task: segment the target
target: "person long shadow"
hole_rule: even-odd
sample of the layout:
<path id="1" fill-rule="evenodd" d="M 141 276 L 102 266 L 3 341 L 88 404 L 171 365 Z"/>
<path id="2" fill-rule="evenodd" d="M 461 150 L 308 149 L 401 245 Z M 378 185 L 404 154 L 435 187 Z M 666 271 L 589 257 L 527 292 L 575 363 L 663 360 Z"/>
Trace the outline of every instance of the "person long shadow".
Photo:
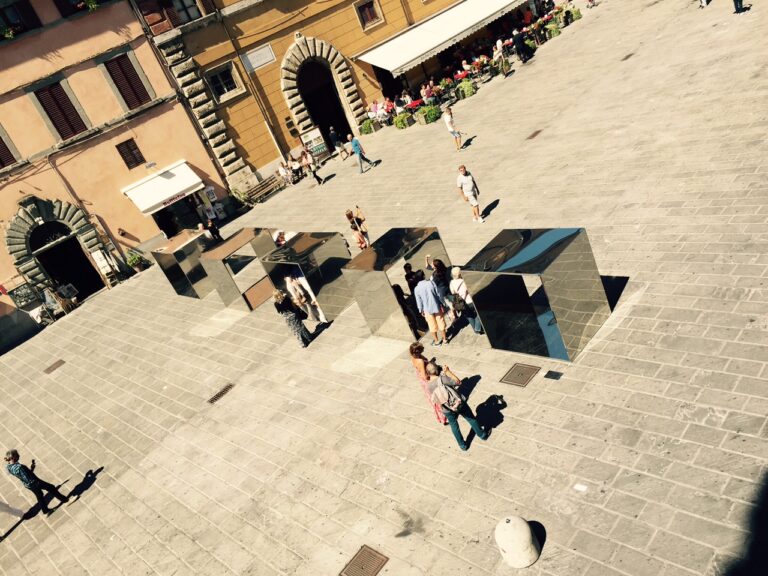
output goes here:
<path id="1" fill-rule="evenodd" d="M 485 218 L 489 217 L 493 210 L 498 206 L 500 201 L 499 199 L 496 199 L 491 202 L 485 206 L 481 214 L 481 218 Z"/>
<path id="2" fill-rule="evenodd" d="M 315 330 L 310 334 L 311 338 L 310 343 L 312 342 L 320 336 L 320 334 L 329 328 L 334 321 L 329 321 L 327 322 L 321 322 L 316 325 Z"/>
<path id="3" fill-rule="evenodd" d="M 504 418 L 502 411 L 508 406 L 502 395 L 491 395 L 483 402 L 475 408 L 475 417 L 482 428 L 489 434 L 503 422 Z M 470 446 L 475 437 L 474 431 L 470 430 L 466 442 L 468 447 Z"/>
<path id="4" fill-rule="evenodd" d="M 464 140 L 461 147 L 462 150 L 467 148 L 471 146 L 474 140 L 477 136 L 476 135 L 472 135 Z"/>
<path id="5" fill-rule="evenodd" d="M 88 470 L 81 481 L 72 489 L 68 495 L 70 500 L 69 505 L 70 505 L 80 499 L 81 495 L 89 489 L 95 482 L 99 473 L 103 472 L 103 466 L 93 470 Z"/>
<path id="6" fill-rule="evenodd" d="M 95 470 L 88 470 L 81 481 L 71 490 L 67 496 L 69 500 L 69 505 L 80 499 L 83 493 L 92 487 L 96 480 L 99 473 L 103 471 L 104 467 L 100 467 Z M 39 504 L 35 504 L 17 520 L 18 521 L 2 534 L 0 534 L 0 543 L 6 539 L 25 521 L 34 518 L 41 510 Z M 51 494 L 45 494 L 47 506 L 54 498 Z M 65 503 L 60 502 L 57 506 L 50 508 L 54 512 Z M 68 480 L 65 481 L 55 487 L 59 490 Z"/>
<path id="7" fill-rule="evenodd" d="M 336 173 L 332 173 L 328 175 L 322 178 L 322 184 L 324 184 L 336 177 Z"/>
<path id="8" fill-rule="evenodd" d="M 468 399 L 481 379 L 481 375 L 475 375 L 463 379 L 458 389 L 463 396 Z"/>

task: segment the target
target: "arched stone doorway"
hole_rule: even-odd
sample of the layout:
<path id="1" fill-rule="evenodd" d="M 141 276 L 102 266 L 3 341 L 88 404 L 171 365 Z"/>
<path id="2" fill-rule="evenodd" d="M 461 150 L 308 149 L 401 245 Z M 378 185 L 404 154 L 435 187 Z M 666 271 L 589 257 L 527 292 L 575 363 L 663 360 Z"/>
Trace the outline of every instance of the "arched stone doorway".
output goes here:
<path id="1" fill-rule="evenodd" d="M 326 61 L 318 59 L 306 59 L 298 70 L 297 79 L 297 86 L 310 118 L 326 138 L 332 125 L 338 134 L 343 138 L 352 131 L 346 116 L 334 82 L 332 73 Z"/>
<path id="2" fill-rule="evenodd" d="M 11 220 L 6 231 L 6 245 L 17 270 L 39 289 L 59 284 L 73 284 L 81 292 L 77 298 L 81 300 L 105 285 L 102 278 L 87 255 L 104 247 L 95 228 L 88 220 L 84 212 L 73 204 L 56 200 L 44 200 L 34 196 L 27 196 L 19 201 L 19 210 Z"/>
<path id="3" fill-rule="evenodd" d="M 288 48 L 281 65 L 281 88 L 295 123 L 301 134 L 315 127 L 331 123 L 320 120 L 320 116 L 316 114 L 314 120 L 301 93 L 299 86 L 299 73 L 305 63 L 314 67 L 319 61 L 329 71 L 348 125 L 355 131 L 366 117 L 365 110 L 352 76 L 351 70 L 345 59 L 330 43 L 314 38 L 307 38 L 297 32 L 295 42 Z"/>

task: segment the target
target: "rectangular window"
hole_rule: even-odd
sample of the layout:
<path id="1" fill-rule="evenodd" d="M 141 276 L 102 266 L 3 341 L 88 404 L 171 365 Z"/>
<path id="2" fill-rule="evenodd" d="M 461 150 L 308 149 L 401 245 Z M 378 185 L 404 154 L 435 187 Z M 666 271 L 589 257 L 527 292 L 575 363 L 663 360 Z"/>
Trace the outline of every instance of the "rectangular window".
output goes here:
<path id="1" fill-rule="evenodd" d="M 145 160 L 134 139 L 130 139 L 121 143 L 116 146 L 117 150 L 128 168 L 132 169 L 145 163 Z"/>
<path id="2" fill-rule="evenodd" d="M 16 163 L 16 159 L 10 149 L 8 145 L 0 137 L 0 169 L 5 168 L 12 165 Z"/>
<path id="3" fill-rule="evenodd" d="M 113 59 L 108 61 L 104 64 L 117 89 L 122 97 L 129 110 L 133 110 L 150 101 L 150 96 L 128 55 L 123 54 Z"/>
<path id="4" fill-rule="evenodd" d="M 363 29 L 368 27 L 381 21 L 381 18 L 377 4 L 375 0 L 366 0 L 355 5 Z"/>
<path id="5" fill-rule="evenodd" d="M 194 0 L 172 0 L 172 4 L 178 20 L 179 25 L 201 18 L 202 15 L 199 8 Z"/>
<path id="6" fill-rule="evenodd" d="M 246 92 L 237 70 L 232 62 L 228 62 L 206 72 L 204 76 L 217 102 L 221 103 L 231 99 L 236 96 Z"/>
<path id="7" fill-rule="evenodd" d="M 40 104 L 63 141 L 66 140 L 82 132 L 86 131 L 86 125 L 64 89 L 60 83 L 54 83 L 34 92 Z"/>
<path id="8" fill-rule="evenodd" d="M 31 6 L 28 0 L 21 0 L 0 8 L 0 27 L 6 37 L 11 37 L 33 29 L 41 27 L 41 23 L 34 10 Z M 4 39 L 0 36 L 0 40 Z"/>

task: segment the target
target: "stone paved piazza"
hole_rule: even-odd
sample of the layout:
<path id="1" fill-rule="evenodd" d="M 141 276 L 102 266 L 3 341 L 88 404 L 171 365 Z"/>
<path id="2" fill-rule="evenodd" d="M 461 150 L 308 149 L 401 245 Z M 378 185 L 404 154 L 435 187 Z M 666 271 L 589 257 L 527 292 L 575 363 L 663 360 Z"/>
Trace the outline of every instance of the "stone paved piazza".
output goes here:
<path id="1" fill-rule="evenodd" d="M 498 351 L 477 351 L 462 339 L 433 353 L 462 377 L 480 376 L 469 402 L 473 409 L 493 394 L 503 394 L 508 406 L 490 439 L 460 453 L 450 432 L 437 424 L 415 378 L 402 342 L 370 336 L 357 306 L 351 307 L 306 350 L 301 350 L 269 304 L 249 315 L 224 309 L 214 293 L 203 302 L 176 296 L 156 267 L 97 297 L 32 340 L 0 358 L 2 443 L 37 459 L 40 476 L 71 490 L 89 469 L 104 468 L 78 501 L 21 523 L 0 546 L 0 570 L 5 575 L 336 575 L 363 543 L 391 557 L 382 573 L 394 576 L 510 575 L 493 543 L 493 528 L 503 515 L 517 514 L 544 524 L 547 535 L 541 559 L 521 574 L 557 576 L 712 576 L 725 574 L 730 559 L 744 555 L 750 533 L 768 529 L 749 520 L 765 479 L 768 444 L 768 65 L 765 60 L 768 13 L 762 4 L 739 16 L 722 0 L 701 11 L 692 0 L 603 1 L 506 80 L 497 79 L 455 107 L 457 125 L 475 139 L 467 150 L 457 153 L 442 123 L 381 131 L 363 140 L 370 156 L 384 163 L 361 176 L 349 160 L 328 162 L 320 174 L 336 176 L 321 188 L 305 181 L 259 206 L 223 232 L 246 225 L 347 232 L 343 210 L 358 203 L 368 215 L 373 239 L 394 226 L 438 226 L 453 260 L 463 263 L 502 228 L 586 227 L 601 274 L 629 276 L 619 307 L 573 365 Z M 483 205 L 499 200 L 485 224 L 475 224 L 454 189 L 457 164 L 465 163 L 479 180 Z M 32 498 L 14 478 L 1 474 L 0 518 L 6 531 L 17 521 L 5 508 L 28 509 Z M 498 380 L 516 360 L 543 367 L 526 389 L 501 384 Z M 205 401 L 228 382 L 234 389 L 214 406 Z M 558 381 L 542 378 L 548 368 L 564 372 Z M 59 358 L 66 363 L 49 375 L 42 371 Z"/>

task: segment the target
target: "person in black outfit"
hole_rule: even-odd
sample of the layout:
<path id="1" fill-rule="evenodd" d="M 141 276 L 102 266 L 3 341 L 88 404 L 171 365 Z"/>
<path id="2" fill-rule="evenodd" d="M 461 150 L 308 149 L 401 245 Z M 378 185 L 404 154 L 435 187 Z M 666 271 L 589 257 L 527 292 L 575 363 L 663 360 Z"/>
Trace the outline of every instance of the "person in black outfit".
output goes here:
<path id="1" fill-rule="evenodd" d="M 221 235 L 218 227 L 212 219 L 208 219 L 207 222 L 206 228 L 209 232 L 211 236 L 214 241 L 221 242 L 223 239 Z"/>
<path id="2" fill-rule="evenodd" d="M 516 51 L 522 63 L 525 63 L 531 58 L 530 49 L 524 41 L 524 37 L 516 28 L 513 32 L 512 40 Z"/>
<path id="3" fill-rule="evenodd" d="M 6 467 L 8 472 L 19 479 L 25 487 L 31 491 L 35 496 L 43 513 L 47 515 L 52 513 L 52 510 L 47 506 L 46 499 L 43 493 L 44 490 L 64 504 L 69 498 L 61 494 L 55 486 L 38 478 L 34 472 L 36 465 L 34 458 L 30 467 L 19 463 L 19 454 L 17 450 L 13 449 L 7 452 L 5 457 Z"/>

